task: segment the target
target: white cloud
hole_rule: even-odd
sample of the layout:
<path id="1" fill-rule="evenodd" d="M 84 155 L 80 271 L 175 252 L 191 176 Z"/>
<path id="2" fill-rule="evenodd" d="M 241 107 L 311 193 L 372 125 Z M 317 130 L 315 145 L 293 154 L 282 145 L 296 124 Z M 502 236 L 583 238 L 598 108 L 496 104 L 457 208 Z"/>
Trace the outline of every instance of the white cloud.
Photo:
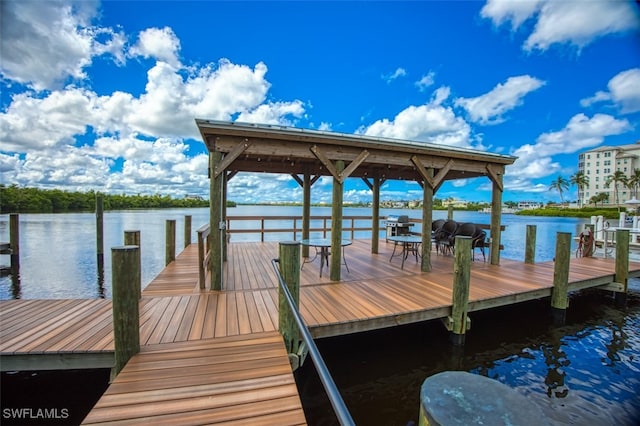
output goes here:
<path id="1" fill-rule="evenodd" d="M 634 68 L 619 73 L 608 82 L 608 92 L 602 91 L 598 91 L 593 96 L 580 100 L 582 106 L 587 107 L 599 102 L 612 101 L 619 108 L 622 113 L 632 113 L 640 111 L 640 68 Z"/>
<path id="2" fill-rule="evenodd" d="M 123 45 L 122 35 L 108 28 L 91 27 L 91 20 L 97 15 L 98 1 L 68 1 L 2 0 L 1 5 L 2 9 L 2 24 L 0 42 L 0 50 L 2 54 L 0 69 L 4 78 L 41 90 L 61 87 L 69 78 L 79 80 L 86 79 L 85 68 L 90 65 L 94 56 L 101 55 L 108 52 L 114 54 L 117 62 L 122 63 L 123 57 L 119 50 Z M 95 40 L 98 35 L 104 42 L 100 43 Z"/>
<path id="3" fill-rule="evenodd" d="M 611 100 L 611 94 L 607 92 L 601 91 L 597 91 L 593 96 L 586 98 L 582 99 L 580 102 L 581 106 L 586 107 L 588 107 L 599 102 L 601 102 Z"/>
<path id="4" fill-rule="evenodd" d="M 305 112 L 304 106 L 301 101 L 295 101 L 293 102 L 279 102 L 264 104 L 262 104 L 250 111 L 243 112 L 237 117 L 237 121 L 242 122 L 269 124 L 276 124 L 288 126 L 294 125 L 294 123 L 287 118 L 291 116 L 300 118 Z"/>
<path id="5" fill-rule="evenodd" d="M 497 27 L 510 21 L 512 30 L 517 30 L 529 19 L 536 20 L 533 30 L 522 47 L 527 51 L 536 50 L 545 50 L 554 44 L 560 44 L 567 43 L 582 48 L 596 39 L 605 35 L 638 30 L 640 23 L 638 12 L 631 1 L 609 1 L 601 0 L 579 1 L 557 1 L 547 0 L 527 1 L 489 0 L 481 11 L 481 16 L 492 20 Z"/>
<path id="6" fill-rule="evenodd" d="M 62 146 L 73 142 L 75 136 L 84 134 L 88 125 L 92 124 L 93 106 L 96 98 L 94 93 L 79 89 L 71 88 L 64 91 L 56 91 L 43 98 L 37 98 L 27 92 L 16 95 L 5 113 L 0 113 L 0 139 L 3 151 L 24 152 Z"/>
<path id="7" fill-rule="evenodd" d="M 427 104 L 418 106 L 410 106 L 396 115 L 393 120 L 383 119 L 377 121 L 367 127 L 359 129 L 358 133 L 366 135 L 408 140 L 420 141 L 458 147 L 470 147 L 470 126 L 461 118 L 456 116 L 451 108 L 442 106 L 442 102 L 449 96 L 449 88 L 443 87 L 436 91 L 431 102 Z"/>
<path id="8" fill-rule="evenodd" d="M 91 90 L 70 86 L 48 92 L 25 91 L 14 96 L 11 102 L 0 115 L 0 171 L 3 183 L 43 187 L 49 186 L 68 190 L 91 189 L 131 193 L 161 193 L 179 196 L 187 194 L 208 195 L 207 155 L 190 153 L 184 139 L 200 139 L 194 117 L 229 120 L 235 117 L 245 121 L 255 121 L 291 125 L 291 119 L 303 116 L 306 108 L 301 101 L 264 103 L 271 84 L 266 80 L 267 66 L 260 62 L 253 68 L 224 60 L 200 67 L 176 68 L 180 44 L 171 31 L 143 31 L 136 53 L 159 59 L 147 74 L 148 79 L 143 93 L 137 97 L 120 90 L 101 97 Z M 100 46 L 106 51 L 110 49 L 107 43 Z"/>
<path id="9" fill-rule="evenodd" d="M 129 55 L 134 56 L 140 55 L 146 58 L 153 58 L 159 61 L 165 62 L 175 68 L 180 67 L 180 62 L 178 56 L 180 48 L 180 42 L 171 28 L 165 27 L 163 28 L 150 28 L 140 32 L 138 41 L 129 51 Z"/>
<path id="10" fill-rule="evenodd" d="M 559 171 L 560 167 L 559 163 L 553 161 L 552 156 L 560 154 L 572 154 L 579 151 L 595 147 L 602 143 L 605 137 L 622 134 L 633 129 L 628 120 L 619 120 L 612 116 L 604 114 L 595 114 L 591 119 L 583 114 L 574 115 L 562 130 L 541 134 L 537 139 L 535 144 L 525 144 L 515 150 L 511 154 L 518 157 L 514 164 L 508 167 L 505 176 L 520 178 L 539 178 L 551 175 Z"/>
<path id="11" fill-rule="evenodd" d="M 463 107 L 468 113 L 472 121 L 482 124 L 496 124 L 504 121 L 502 115 L 518 106 L 522 105 L 524 96 L 531 92 L 536 90 L 546 84 L 545 82 L 536 78 L 526 75 L 507 78 L 505 83 L 496 85 L 491 91 L 483 95 L 473 98 L 459 98 L 455 100 L 455 105 Z"/>
<path id="12" fill-rule="evenodd" d="M 615 76 L 609 81 L 608 86 L 611 98 L 615 103 L 619 105 L 623 113 L 630 113 L 640 111 L 640 68 L 635 68 L 620 73 Z"/>
<path id="13" fill-rule="evenodd" d="M 424 92 L 426 89 L 434 84 L 435 72 L 431 71 L 427 74 L 422 76 L 420 80 L 419 80 L 414 84 L 418 87 L 419 91 Z"/>
<path id="14" fill-rule="evenodd" d="M 298 201 L 302 199 L 302 190 L 300 186 L 293 183 L 293 179 L 288 175 L 284 175 L 267 173 L 251 173 L 241 172 L 236 175 L 228 182 L 229 194 L 233 200 L 248 202 L 252 202 L 256 200 L 267 202 L 289 201 L 294 200 Z M 312 191 L 312 202 L 327 201 L 325 191 Z M 329 192 L 329 201 L 331 196 Z"/>
<path id="15" fill-rule="evenodd" d="M 400 77 L 406 76 L 406 70 L 402 68 L 397 68 L 394 72 L 394 73 L 387 75 L 383 75 L 382 78 L 389 83 L 390 83 Z"/>
<path id="16" fill-rule="evenodd" d="M 74 147 L 67 146 L 36 153 L 27 153 L 24 160 L 20 161 L 12 172 L 6 174 L 8 182 L 24 184 L 28 186 L 52 186 L 58 188 L 76 189 L 81 188 L 86 189 L 87 186 L 102 187 L 103 183 L 108 179 L 110 164 L 109 160 L 94 157 L 84 150 Z"/>
<path id="17" fill-rule="evenodd" d="M 492 20 L 495 26 L 499 26 L 510 21 L 514 31 L 523 23 L 537 13 L 544 0 L 517 1 L 503 0 L 487 0 L 481 11 L 481 16 Z"/>
<path id="18" fill-rule="evenodd" d="M 442 104 L 449 97 L 451 92 L 450 88 L 446 86 L 442 86 L 434 91 L 433 96 L 432 94 L 431 104 L 434 105 L 438 106 Z"/>

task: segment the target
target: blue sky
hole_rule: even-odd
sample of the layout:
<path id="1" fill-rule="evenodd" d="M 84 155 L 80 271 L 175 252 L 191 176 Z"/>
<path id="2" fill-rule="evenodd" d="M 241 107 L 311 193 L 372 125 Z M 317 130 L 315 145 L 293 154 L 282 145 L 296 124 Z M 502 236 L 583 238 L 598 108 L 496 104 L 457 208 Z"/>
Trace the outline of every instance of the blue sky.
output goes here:
<path id="1" fill-rule="evenodd" d="M 193 120 L 197 118 L 265 123 L 429 142 L 519 156 L 505 175 L 505 200 L 560 201 L 548 185 L 559 175 L 569 178 L 577 170 L 577 153 L 600 146 L 630 144 L 640 140 L 640 11 L 633 1 L 593 0 L 347 2 L 81 1 L 2 1 L 1 52 L 0 170 L 2 184 L 132 194 L 208 195 L 207 156 Z M 301 191 L 290 176 L 239 173 L 229 183 L 229 199 L 237 201 L 301 201 Z M 492 196 L 487 178 L 447 182 L 435 196 L 488 202 Z M 420 199 L 422 189 L 415 183 L 387 182 L 381 190 L 381 199 Z M 345 201 L 369 201 L 372 195 L 363 182 L 354 179 L 346 182 Z M 322 178 L 313 187 L 312 202 L 331 201 L 331 180 Z M 575 198 L 575 187 L 564 198 Z"/>

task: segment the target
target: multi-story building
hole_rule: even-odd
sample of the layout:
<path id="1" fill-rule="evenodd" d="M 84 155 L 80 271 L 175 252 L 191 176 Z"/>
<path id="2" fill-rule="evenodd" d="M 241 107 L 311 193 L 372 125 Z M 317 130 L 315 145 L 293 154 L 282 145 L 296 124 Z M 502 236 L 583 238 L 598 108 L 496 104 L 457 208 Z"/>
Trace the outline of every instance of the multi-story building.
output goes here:
<path id="1" fill-rule="evenodd" d="M 578 170 L 582 172 L 588 179 L 589 183 L 577 192 L 582 205 L 588 205 L 592 197 L 602 193 L 608 194 L 608 204 L 616 204 L 616 186 L 613 181 L 608 184 L 610 177 L 617 171 L 622 171 L 627 178 L 631 177 L 635 169 L 640 169 L 640 140 L 633 144 L 617 146 L 604 146 L 579 154 Z M 618 203 L 622 204 L 633 197 L 637 198 L 640 194 L 635 194 L 625 185 L 618 183 L 617 188 Z"/>

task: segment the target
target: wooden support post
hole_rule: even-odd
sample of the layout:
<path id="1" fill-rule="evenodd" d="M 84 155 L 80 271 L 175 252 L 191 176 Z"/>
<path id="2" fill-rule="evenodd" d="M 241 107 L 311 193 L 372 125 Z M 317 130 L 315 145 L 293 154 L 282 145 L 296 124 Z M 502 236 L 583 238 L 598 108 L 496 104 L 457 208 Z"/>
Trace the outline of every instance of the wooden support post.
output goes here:
<path id="1" fill-rule="evenodd" d="M 192 217 L 191 215 L 187 215 L 185 216 L 184 229 L 184 246 L 185 250 L 191 243 L 192 225 Z"/>
<path id="2" fill-rule="evenodd" d="M 527 225 L 526 231 L 525 248 L 525 263 L 530 264 L 534 264 L 535 262 L 536 234 L 537 229 L 536 225 Z"/>
<path id="3" fill-rule="evenodd" d="M 175 260 L 176 238 L 176 220 L 166 220 L 165 245 L 165 266 Z"/>
<path id="4" fill-rule="evenodd" d="M 198 264 L 199 278 L 198 283 L 201 290 L 205 290 L 206 268 L 204 264 L 207 242 L 208 234 L 201 230 L 197 230 L 198 248 Z"/>
<path id="5" fill-rule="evenodd" d="M 19 276 L 20 262 L 20 248 L 19 225 L 19 215 L 16 213 L 11 213 L 9 219 L 10 241 L 9 240 L 11 253 L 10 256 L 10 262 L 11 274 L 15 277 Z"/>
<path id="6" fill-rule="evenodd" d="M 492 195 L 491 221 L 490 230 L 490 263 L 493 265 L 499 265 L 500 261 L 501 229 L 502 199 L 503 188 L 502 181 L 497 181 L 493 180 Z M 496 176 L 497 179 L 502 177 L 501 176 Z"/>
<path id="7" fill-rule="evenodd" d="M 333 181 L 332 208 L 331 239 L 330 279 L 334 281 L 340 281 L 341 277 L 342 251 L 341 245 L 342 237 L 342 221 L 343 188 L 344 184 L 341 180 L 334 178 Z M 335 168 L 339 174 L 344 170 L 344 161 L 337 159 Z"/>
<path id="8" fill-rule="evenodd" d="M 138 261 L 141 265 L 141 245 L 140 230 L 124 230 L 124 246 L 138 246 L 139 250 L 138 251 L 138 255 L 139 257 Z M 138 298 L 141 298 L 141 286 L 138 286 Z"/>
<path id="9" fill-rule="evenodd" d="M 450 329 L 450 342 L 457 346 L 464 345 L 465 339 L 465 333 L 469 325 L 469 320 L 467 316 L 470 280 L 471 258 L 471 237 L 464 236 L 455 236 L 455 245 L 454 276 L 452 298 L 452 313 L 449 319 Z"/>
<path id="10" fill-rule="evenodd" d="M 622 284 L 623 291 L 615 292 L 615 306 L 622 307 L 626 306 L 627 302 L 628 281 L 629 275 L 629 229 L 616 229 L 616 246 L 615 269 L 615 282 Z"/>
<path id="11" fill-rule="evenodd" d="M 309 239 L 310 235 L 310 222 L 311 200 L 311 177 L 308 171 L 305 171 L 303 179 L 303 205 L 302 228 L 302 240 Z M 302 257 L 307 258 L 309 257 L 309 246 L 302 246 Z"/>
<path id="12" fill-rule="evenodd" d="M 139 300 L 138 293 L 141 283 L 140 259 L 138 246 L 112 247 L 112 300 L 115 355 L 115 365 L 111 372 L 111 380 L 115 378 L 133 355 L 139 352 L 140 348 L 139 327 Z"/>
<path id="13" fill-rule="evenodd" d="M 103 219 L 103 195 L 97 192 L 96 197 L 96 204 L 95 208 L 96 212 L 96 246 L 97 260 L 98 270 L 102 270 L 104 267 L 104 242 Z"/>
<path id="14" fill-rule="evenodd" d="M 299 304 L 300 272 L 300 242 L 279 242 L 279 264 L 281 275 L 289 290 L 297 308 Z M 289 354 L 297 354 L 300 340 L 299 331 L 292 313 L 284 295 L 279 286 L 279 331 L 283 335 L 285 346 Z"/>
<path id="15" fill-rule="evenodd" d="M 552 311 L 554 323 L 558 325 L 564 325 L 566 318 L 566 309 L 568 306 L 568 283 L 570 260 L 570 248 L 571 234 L 564 232 L 558 232 L 557 235 L 553 284 L 551 300 Z"/>
<path id="16" fill-rule="evenodd" d="M 222 207 L 223 193 L 223 180 L 221 175 L 218 174 L 210 178 L 210 228 L 211 250 L 211 277 L 210 290 L 222 290 L 223 250 L 223 242 L 226 232 L 225 233 L 226 224 L 223 219 Z M 209 170 L 215 170 L 222 160 L 222 154 L 216 150 L 209 153 Z"/>
<path id="17" fill-rule="evenodd" d="M 381 179 L 377 176 L 373 176 L 373 183 L 371 188 L 372 192 L 372 225 L 371 248 L 371 253 L 378 254 L 379 250 L 379 246 L 380 232 L 379 228 L 380 226 L 380 193 Z"/>
<path id="18" fill-rule="evenodd" d="M 225 224 L 223 229 L 221 229 L 222 247 L 222 262 L 226 262 L 228 258 L 228 231 L 226 225 L 227 210 L 226 206 L 227 202 L 227 172 L 221 174 L 222 184 L 222 191 L 223 197 L 221 205 L 221 220 L 223 224 Z"/>
<path id="19" fill-rule="evenodd" d="M 422 247 L 421 270 L 423 272 L 429 272 L 432 270 L 431 259 L 431 232 L 433 217 L 433 206 L 434 188 L 429 183 L 427 179 L 423 185 L 423 197 L 422 220 Z M 427 178 L 432 178 L 434 174 L 434 169 L 430 168 L 425 171 Z M 451 210 L 451 215 L 453 214 Z"/>
<path id="20" fill-rule="evenodd" d="M 447 216 L 448 220 L 453 220 L 453 206 L 451 205 L 449 205 L 447 211 Z"/>

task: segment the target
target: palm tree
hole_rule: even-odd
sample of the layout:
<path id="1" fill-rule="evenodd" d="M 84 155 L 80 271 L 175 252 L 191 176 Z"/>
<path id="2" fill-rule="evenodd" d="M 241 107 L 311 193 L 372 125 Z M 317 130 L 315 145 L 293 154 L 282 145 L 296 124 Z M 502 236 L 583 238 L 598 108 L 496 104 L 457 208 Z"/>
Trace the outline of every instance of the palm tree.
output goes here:
<path id="1" fill-rule="evenodd" d="M 603 192 L 601 192 L 596 195 L 592 196 L 589 200 L 589 202 L 594 204 L 594 207 L 597 207 L 597 202 L 601 202 L 603 206 L 605 201 L 608 201 L 609 195 L 610 194 Z"/>
<path id="2" fill-rule="evenodd" d="M 570 183 L 577 186 L 578 190 L 578 199 L 579 207 L 582 207 L 582 194 L 585 186 L 588 186 L 589 182 L 589 176 L 585 175 L 583 171 L 579 171 L 570 177 Z"/>
<path id="3" fill-rule="evenodd" d="M 549 189 L 558 191 L 559 194 L 561 199 L 561 204 L 564 204 L 563 193 L 563 192 L 569 188 L 570 182 L 565 178 L 559 175 L 556 179 L 557 180 L 552 181 L 549 187 Z"/>
<path id="4" fill-rule="evenodd" d="M 614 185 L 614 189 L 615 201 L 618 206 L 619 204 L 619 200 L 618 183 L 622 183 L 625 186 L 627 182 L 627 178 L 623 171 L 618 170 L 612 175 L 607 176 L 607 179 L 605 184 L 608 188 L 613 181 Z"/>
<path id="5" fill-rule="evenodd" d="M 638 194 L 638 188 L 640 185 L 640 169 L 636 168 L 628 178 L 627 182 L 627 186 L 630 190 L 633 198 L 637 198 Z"/>

